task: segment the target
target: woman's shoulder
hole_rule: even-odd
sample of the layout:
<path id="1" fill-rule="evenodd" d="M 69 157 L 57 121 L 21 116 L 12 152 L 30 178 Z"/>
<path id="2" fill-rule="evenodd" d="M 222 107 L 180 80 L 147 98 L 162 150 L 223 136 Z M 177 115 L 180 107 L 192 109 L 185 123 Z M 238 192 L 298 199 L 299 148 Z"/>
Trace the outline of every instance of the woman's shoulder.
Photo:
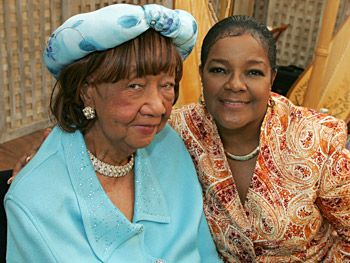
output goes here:
<path id="1" fill-rule="evenodd" d="M 29 192 L 30 194 L 44 192 L 50 189 L 50 183 L 53 187 L 57 187 L 57 183 L 59 179 L 58 175 L 65 171 L 64 159 L 64 155 L 62 152 L 61 139 L 65 136 L 65 132 L 56 126 L 43 143 L 36 154 L 32 158 L 30 162 L 22 169 L 11 184 L 8 194 L 9 195 L 25 200 Z"/>
<path id="2" fill-rule="evenodd" d="M 302 139 L 306 133 L 309 137 L 320 138 L 324 141 L 335 143 L 341 147 L 345 146 L 347 135 L 347 129 L 345 121 L 338 119 L 333 116 L 325 114 L 309 108 L 295 105 L 291 101 L 284 97 L 276 94 L 274 94 L 273 99 L 275 103 L 271 115 L 269 115 L 268 120 L 264 123 L 273 123 L 278 124 L 282 131 L 291 134 L 295 134 L 295 137 Z"/>
<path id="3" fill-rule="evenodd" d="M 276 115 L 288 115 L 289 122 L 295 122 L 307 124 L 317 126 L 322 126 L 330 129 L 334 129 L 346 132 L 346 125 L 344 121 L 336 118 L 336 117 L 326 114 L 320 112 L 313 109 L 297 105 L 296 105 L 287 98 L 281 95 L 273 93 L 272 97 L 276 105 Z"/>
<path id="4" fill-rule="evenodd" d="M 206 110 L 204 104 L 200 103 L 191 103 L 193 104 L 188 104 L 183 106 L 179 108 L 174 109 L 169 120 L 169 124 L 178 132 L 181 133 L 183 129 L 188 129 L 188 125 L 194 122 L 196 123 L 201 122 L 207 118 L 208 118 L 208 115 Z"/>
<path id="5" fill-rule="evenodd" d="M 167 149 L 170 155 L 170 153 L 176 150 L 184 150 L 185 148 L 184 144 L 181 138 L 177 132 L 168 124 L 166 124 L 166 125 L 162 131 L 158 133 L 152 143 L 147 147 L 145 148 L 149 149 L 153 150 L 154 149 L 161 150 Z M 171 149 L 173 151 L 169 151 Z"/>
<path id="6" fill-rule="evenodd" d="M 199 103 L 191 103 L 183 105 L 179 107 L 177 107 L 175 106 L 172 112 L 172 114 L 179 114 L 183 113 L 182 114 L 192 111 L 193 109 L 197 109 L 201 107 L 201 104 Z"/>
<path id="7" fill-rule="evenodd" d="M 199 103 L 190 103 L 192 104 L 187 104 L 177 108 L 174 108 L 171 115 L 169 122 L 171 123 L 178 118 L 182 118 L 187 116 L 191 116 L 196 112 L 202 111 L 203 109 L 203 105 Z"/>

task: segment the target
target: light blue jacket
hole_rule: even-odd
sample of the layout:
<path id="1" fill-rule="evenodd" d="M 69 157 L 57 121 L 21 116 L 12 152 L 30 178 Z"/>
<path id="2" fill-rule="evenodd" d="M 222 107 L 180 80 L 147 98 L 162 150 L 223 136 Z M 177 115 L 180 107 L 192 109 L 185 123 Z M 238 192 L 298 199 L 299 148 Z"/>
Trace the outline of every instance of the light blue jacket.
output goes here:
<path id="1" fill-rule="evenodd" d="M 8 237 L 7 258 L 8 262 L 79 262 L 133 262 L 137 263 L 148 262 L 220 262 L 203 213 L 201 189 L 190 157 L 180 137 L 167 125 L 164 130 L 158 134 L 150 146 L 137 151 L 135 163 L 135 201 L 133 222 L 128 221 L 109 199 L 99 183 L 89 159 L 83 137 L 80 132 L 67 133 L 56 127 L 51 133 L 36 155 L 14 180 L 4 201 L 8 219 Z"/>

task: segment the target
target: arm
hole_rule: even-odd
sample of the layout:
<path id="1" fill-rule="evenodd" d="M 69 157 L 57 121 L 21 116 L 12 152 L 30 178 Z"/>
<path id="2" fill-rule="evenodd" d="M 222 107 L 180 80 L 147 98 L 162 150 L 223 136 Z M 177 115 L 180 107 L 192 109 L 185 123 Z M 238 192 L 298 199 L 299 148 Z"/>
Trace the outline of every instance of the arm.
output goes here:
<path id="1" fill-rule="evenodd" d="M 350 152 L 344 147 L 346 135 L 344 131 L 346 131 L 345 127 L 336 127 L 334 133 L 335 135 L 330 144 L 329 151 L 329 158 L 320 182 L 320 188 L 318 197 L 316 201 L 318 206 L 321 211 L 323 217 L 327 219 L 333 226 L 337 232 L 337 238 L 329 251 L 325 262 L 345 262 L 350 260 Z"/>
<path id="2" fill-rule="evenodd" d="M 45 241 L 29 212 L 18 203 L 10 198 L 7 197 L 5 201 L 5 206 L 8 224 L 7 241 L 7 253 L 6 258 L 8 263 L 15 262 L 44 262 L 42 263 L 59 262 L 54 256 L 48 245 Z"/>

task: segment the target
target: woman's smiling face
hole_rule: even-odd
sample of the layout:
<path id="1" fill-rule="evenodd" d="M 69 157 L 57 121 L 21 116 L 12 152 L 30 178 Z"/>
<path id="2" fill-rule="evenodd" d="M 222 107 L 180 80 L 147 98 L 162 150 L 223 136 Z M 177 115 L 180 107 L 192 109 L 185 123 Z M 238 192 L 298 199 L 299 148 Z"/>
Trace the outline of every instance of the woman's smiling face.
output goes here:
<path id="1" fill-rule="evenodd" d="M 205 65 L 201 66 L 200 71 L 203 87 L 203 93 L 207 108 L 213 117 L 219 129 L 226 129 L 231 130 L 240 129 L 254 125 L 260 125 L 264 117 L 266 111 L 271 89 L 275 74 L 270 65 L 267 52 L 261 42 L 255 38 L 250 33 L 237 36 L 232 36 L 220 39 L 211 47 Z"/>

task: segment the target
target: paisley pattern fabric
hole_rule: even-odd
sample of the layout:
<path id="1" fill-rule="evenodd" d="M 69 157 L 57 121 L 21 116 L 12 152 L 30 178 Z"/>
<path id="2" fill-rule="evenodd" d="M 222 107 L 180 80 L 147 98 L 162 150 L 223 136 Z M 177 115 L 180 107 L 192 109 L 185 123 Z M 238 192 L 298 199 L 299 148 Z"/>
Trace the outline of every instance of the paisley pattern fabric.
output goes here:
<path id="1" fill-rule="evenodd" d="M 115 47 L 130 40 L 135 38 L 147 30 L 151 28 L 159 32 L 164 36 L 171 38 L 179 53 L 184 60 L 190 54 L 195 43 L 198 33 L 197 24 L 192 15 L 185 11 L 181 10 L 173 10 L 157 4 L 150 4 L 141 6 L 126 4 L 115 4 L 97 10 L 92 12 L 75 15 L 66 21 L 52 33 L 48 41 L 47 46 L 44 52 L 44 61 L 49 71 L 57 78 L 62 68 L 67 65 L 95 51 L 101 51 Z"/>
<path id="2" fill-rule="evenodd" d="M 269 107 L 261 128 L 260 150 L 245 204 L 241 203 L 217 129 L 203 104 L 190 104 L 174 111 L 170 122 L 182 137 L 195 163 L 204 194 L 205 211 L 218 251 L 226 262 L 350 262 L 350 152 L 345 149 L 346 127 L 344 122 L 308 109 L 294 106 L 289 100 L 276 94 L 271 94 L 276 105 Z"/>

